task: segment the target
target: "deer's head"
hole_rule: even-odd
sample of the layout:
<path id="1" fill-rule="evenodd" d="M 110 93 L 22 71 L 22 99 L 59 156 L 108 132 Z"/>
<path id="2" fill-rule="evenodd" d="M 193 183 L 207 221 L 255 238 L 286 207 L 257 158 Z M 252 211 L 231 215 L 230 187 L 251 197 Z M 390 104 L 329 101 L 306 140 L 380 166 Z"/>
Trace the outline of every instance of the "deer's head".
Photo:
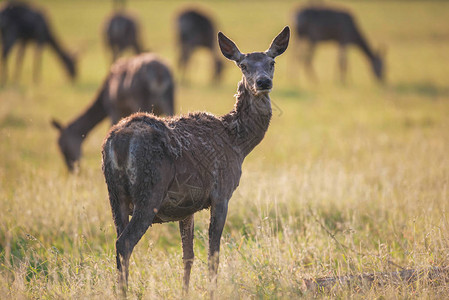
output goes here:
<path id="1" fill-rule="evenodd" d="M 288 46 L 290 34 L 290 30 L 287 25 L 283 30 L 272 42 L 268 50 L 264 52 L 257 52 L 246 54 L 242 54 L 234 43 L 221 32 L 218 33 L 218 40 L 220 48 L 224 56 L 229 59 L 234 61 L 241 70 L 243 75 L 244 83 L 249 91 L 254 95 L 267 94 L 271 91 L 274 72 L 275 58 L 284 52 Z"/>
<path id="2" fill-rule="evenodd" d="M 77 77 L 77 56 L 72 56 L 67 62 L 67 70 L 69 75 L 72 81 L 73 80 Z"/>
<path id="3" fill-rule="evenodd" d="M 59 132 L 58 142 L 59 148 L 64 158 L 64 160 L 69 171 L 71 172 L 75 171 L 78 162 L 81 156 L 81 151 L 82 137 L 71 134 L 69 130 L 61 125 L 58 121 L 52 120 L 52 124 Z"/>
<path id="4" fill-rule="evenodd" d="M 382 46 L 374 55 L 374 57 L 372 61 L 372 68 L 375 75 L 377 79 L 381 82 L 385 82 L 385 65 L 384 65 L 386 54 L 386 50 L 385 46 Z"/>

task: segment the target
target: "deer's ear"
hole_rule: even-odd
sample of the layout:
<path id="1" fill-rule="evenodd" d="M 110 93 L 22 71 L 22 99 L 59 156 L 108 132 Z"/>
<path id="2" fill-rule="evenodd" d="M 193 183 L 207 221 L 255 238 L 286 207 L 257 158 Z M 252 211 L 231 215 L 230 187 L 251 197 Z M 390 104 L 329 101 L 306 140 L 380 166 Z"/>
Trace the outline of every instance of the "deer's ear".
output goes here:
<path id="1" fill-rule="evenodd" d="M 243 55 L 242 54 L 234 43 L 221 32 L 219 32 L 218 35 L 218 40 L 221 51 L 225 57 L 231 60 L 238 62 L 242 59 Z"/>
<path id="2" fill-rule="evenodd" d="M 269 48 L 265 53 L 269 56 L 273 58 L 280 55 L 280 54 L 284 53 L 288 46 L 289 42 L 290 34 L 290 30 L 288 26 L 286 26 L 282 31 L 272 42 Z"/>
<path id="3" fill-rule="evenodd" d="M 52 119 L 51 122 L 52 126 L 58 130 L 61 131 L 64 129 L 60 122 L 56 121 L 58 120 Z"/>

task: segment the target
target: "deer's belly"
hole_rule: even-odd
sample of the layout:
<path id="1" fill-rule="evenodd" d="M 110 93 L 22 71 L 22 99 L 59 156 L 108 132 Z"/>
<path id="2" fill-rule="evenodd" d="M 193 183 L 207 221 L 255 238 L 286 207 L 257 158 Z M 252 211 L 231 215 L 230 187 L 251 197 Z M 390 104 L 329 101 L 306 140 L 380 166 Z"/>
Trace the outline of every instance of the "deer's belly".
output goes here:
<path id="1" fill-rule="evenodd" d="M 167 193 L 157 214 L 154 222 L 158 223 L 181 220 L 190 215 L 198 211 L 209 207 L 210 205 L 209 195 L 211 190 L 209 183 L 204 181 L 198 173 L 180 173 L 176 174 L 172 183 L 168 189 Z"/>

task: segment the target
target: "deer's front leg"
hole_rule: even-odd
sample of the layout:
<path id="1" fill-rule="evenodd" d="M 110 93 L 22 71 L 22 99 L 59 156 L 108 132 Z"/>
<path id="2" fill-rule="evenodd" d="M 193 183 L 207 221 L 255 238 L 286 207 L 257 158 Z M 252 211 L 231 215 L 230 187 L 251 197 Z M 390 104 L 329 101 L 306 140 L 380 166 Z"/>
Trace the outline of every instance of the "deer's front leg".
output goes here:
<path id="1" fill-rule="evenodd" d="M 23 63 L 23 59 L 25 52 L 26 43 L 27 42 L 23 41 L 19 43 L 19 46 L 18 51 L 16 57 L 16 68 L 15 72 L 14 79 L 15 82 L 19 82 L 22 68 Z"/>
<path id="2" fill-rule="evenodd" d="M 40 81 L 41 71 L 42 55 L 42 51 L 43 45 L 39 43 L 36 46 L 35 52 L 33 72 L 33 77 L 34 83 L 38 83 Z"/>
<path id="3" fill-rule="evenodd" d="M 218 266 L 219 264 L 219 259 L 220 241 L 226 219 L 228 206 L 228 200 L 221 200 L 217 201 L 212 201 L 211 212 L 211 217 L 209 231 L 209 274 L 211 285 L 211 298 L 213 298 L 213 291 L 216 287 Z"/>
<path id="4" fill-rule="evenodd" d="M 193 244 L 194 234 L 194 215 L 192 215 L 183 220 L 179 222 L 181 238 L 182 239 L 183 259 L 184 264 L 183 293 L 186 294 L 188 293 L 191 269 L 193 264 L 194 258 Z"/>
<path id="5" fill-rule="evenodd" d="M 317 77 L 315 71 L 313 67 L 312 62 L 315 52 L 316 47 L 316 43 L 311 41 L 309 41 L 308 45 L 308 49 L 307 49 L 304 61 L 304 63 L 307 74 L 309 77 L 313 82 L 317 82 Z"/>

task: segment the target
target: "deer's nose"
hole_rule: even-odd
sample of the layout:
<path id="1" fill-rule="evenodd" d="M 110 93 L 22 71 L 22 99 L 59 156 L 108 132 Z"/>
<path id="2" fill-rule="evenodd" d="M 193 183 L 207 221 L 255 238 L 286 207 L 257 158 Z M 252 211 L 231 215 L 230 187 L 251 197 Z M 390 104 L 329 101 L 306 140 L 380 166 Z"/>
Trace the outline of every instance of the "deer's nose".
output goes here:
<path id="1" fill-rule="evenodd" d="M 257 79 L 256 82 L 257 89 L 262 90 L 267 90 L 272 88 L 272 81 L 271 79 L 266 77 L 262 77 Z"/>

